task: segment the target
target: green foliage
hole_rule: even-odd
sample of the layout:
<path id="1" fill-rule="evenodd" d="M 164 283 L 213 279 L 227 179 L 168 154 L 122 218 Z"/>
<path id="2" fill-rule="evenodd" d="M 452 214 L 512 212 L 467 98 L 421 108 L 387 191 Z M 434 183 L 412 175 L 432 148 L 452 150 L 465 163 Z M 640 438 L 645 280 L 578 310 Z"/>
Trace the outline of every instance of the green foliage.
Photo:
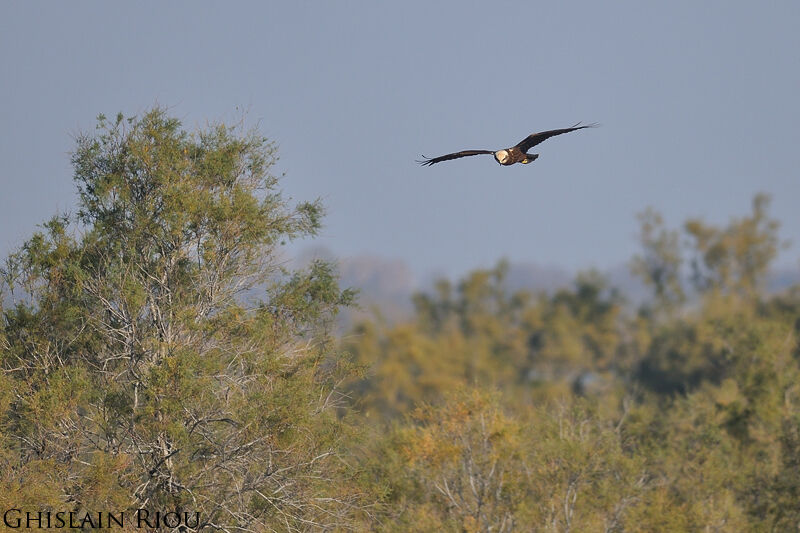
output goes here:
<path id="1" fill-rule="evenodd" d="M 315 263 L 305 271 L 287 272 L 276 258 L 280 243 L 317 232 L 322 211 L 318 201 L 291 207 L 282 197 L 270 169 L 276 158 L 274 146 L 260 135 L 220 125 L 190 134 L 159 108 L 138 117 L 110 121 L 100 116 L 96 133 L 80 135 L 72 160 L 81 201 L 76 219 L 55 217 L 10 257 L 3 272 L 4 290 L 12 304 L 2 310 L 2 394 L 0 398 L 3 474 L 0 483 L 4 503 L 58 509 L 189 509 L 200 512 L 206 527 L 303 530 L 312 528 L 349 527 L 360 508 L 361 496 L 340 460 L 346 424 L 334 412 L 345 365 L 320 363 L 337 360 L 329 341 L 331 324 L 339 306 L 352 302 L 353 292 L 339 290 L 331 264 Z"/>
<path id="2" fill-rule="evenodd" d="M 681 277 L 681 267 L 684 262 L 680 245 L 679 232 L 665 228 L 662 216 L 650 207 L 638 215 L 640 226 L 640 242 L 644 252 L 635 256 L 632 262 L 631 271 L 645 281 L 654 291 L 657 303 L 662 309 L 671 310 L 676 306 L 684 303 L 686 296 Z"/>
<path id="3" fill-rule="evenodd" d="M 694 257 L 691 261 L 694 285 L 701 290 L 712 290 L 727 293 L 736 293 L 742 296 L 755 296 L 762 287 L 770 263 L 776 256 L 781 243 L 777 235 L 778 221 L 768 218 L 767 209 L 770 197 L 760 194 L 753 199 L 752 216 L 731 221 L 727 228 L 718 228 L 708 225 L 697 219 L 688 220 L 685 225 L 686 232 L 693 240 Z"/>
<path id="4" fill-rule="evenodd" d="M 416 317 L 414 322 L 385 328 L 378 324 L 364 324 L 358 327 L 345 346 L 358 363 L 371 366 L 370 376 L 351 385 L 370 415 L 393 416 L 408 412 L 419 402 L 437 402 L 445 394 L 462 386 L 478 384 L 513 390 L 526 397 L 542 394 L 551 389 L 568 390 L 596 377 L 594 386 L 601 388 L 607 377 L 625 358 L 619 326 L 623 302 L 616 292 L 607 289 L 604 281 L 595 274 L 580 275 L 573 290 L 561 290 L 551 297 L 521 291 L 510 295 L 504 287 L 505 265 L 501 263 L 494 269 L 473 272 L 453 290 L 448 282 L 442 280 L 437 286 L 435 295 L 415 295 Z"/>
<path id="5" fill-rule="evenodd" d="M 401 461 L 384 467 L 394 483 L 392 512 L 385 525 L 387 530 L 406 531 L 509 531 L 543 529 L 589 531 L 623 529 L 632 506 L 648 488 L 642 460 L 624 454 L 619 435 L 613 428 L 605 426 L 579 402 L 572 405 L 552 405 L 545 408 L 530 407 L 516 417 L 503 413 L 500 396 L 474 390 L 455 393 L 440 407 L 426 406 L 415 411 L 409 425 L 392 437 L 394 446 L 399 449 Z M 402 472 L 390 471 L 399 466 Z"/>
<path id="6" fill-rule="evenodd" d="M 686 224 L 684 241 L 679 231 L 666 229 L 660 215 L 651 210 L 640 216 L 643 252 L 631 265 L 653 291 L 653 298 L 635 311 L 596 274 L 579 275 L 573 287 L 551 294 L 508 293 L 504 286 L 505 265 L 473 272 L 457 283 L 441 279 L 431 294 L 415 295 L 416 313 L 410 321 L 393 325 L 369 322 L 360 325 L 344 345 L 368 371 L 349 386 L 367 420 L 378 429 L 362 461 L 369 475 L 364 485 L 382 501 L 380 529 L 391 531 L 782 531 L 798 528 L 798 424 L 800 409 L 800 300 L 797 288 L 776 296 L 764 294 L 763 279 L 779 245 L 777 223 L 766 214 L 767 198 L 757 195 L 752 215 L 718 229 L 693 220 Z"/>

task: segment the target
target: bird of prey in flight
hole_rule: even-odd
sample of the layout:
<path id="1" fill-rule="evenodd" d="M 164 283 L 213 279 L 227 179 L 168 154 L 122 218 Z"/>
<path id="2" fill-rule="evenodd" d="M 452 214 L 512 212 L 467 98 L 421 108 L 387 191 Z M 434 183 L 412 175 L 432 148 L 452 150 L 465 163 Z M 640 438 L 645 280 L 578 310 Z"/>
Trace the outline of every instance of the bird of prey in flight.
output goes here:
<path id="1" fill-rule="evenodd" d="M 469 156 L 485 154 L 492 154 L 497 162 L 501 165 L 508 166 L 518 163 L 527 164 L 538 158 L 539 154 L 528 154 L 527 151 L 531 148 L 554 136 L 586 128 L 597 127 L 596 123 L 585 125 L 577 124 L 568 128 L 550 130 L 531 134 L 516 145 L 512 147 L 495 151 L 489 150 L 467 150 L 453 153 L 433 158 L 428 158 L 423 155 L 423 160 L 417 161 L 419 164 L 429 166 L 440 162 Z"/>

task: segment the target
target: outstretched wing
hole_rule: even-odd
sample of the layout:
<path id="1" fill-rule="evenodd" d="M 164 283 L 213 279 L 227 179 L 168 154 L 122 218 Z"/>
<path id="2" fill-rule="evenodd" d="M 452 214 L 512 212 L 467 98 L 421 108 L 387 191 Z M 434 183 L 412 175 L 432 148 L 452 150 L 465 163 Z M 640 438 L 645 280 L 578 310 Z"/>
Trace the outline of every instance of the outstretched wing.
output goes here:
<path id="1" fill-rule="evenodd" d="M 486 154 L 493 154 L 495 151 L 485 150 L 466 150 L 441 156 L 434 158 L 428 158 L 423 155 L 423 160 L 415 161 L 424 166 L 429 166 L 439 162 L 475 155 Z"/>
<path id="2" fill-rule="evenodd" d="M 598 124 L 594 123 L 582 126 L 577 123 L 573 127 L 561 129 L 550 130 L 532 134 L 527 137 L 515 146 L 518 148 L 524 153 L 532 147 L 539 144 L 549 138 L 553 136 L 559 135 L 586 128 L 596 127 Z"/>

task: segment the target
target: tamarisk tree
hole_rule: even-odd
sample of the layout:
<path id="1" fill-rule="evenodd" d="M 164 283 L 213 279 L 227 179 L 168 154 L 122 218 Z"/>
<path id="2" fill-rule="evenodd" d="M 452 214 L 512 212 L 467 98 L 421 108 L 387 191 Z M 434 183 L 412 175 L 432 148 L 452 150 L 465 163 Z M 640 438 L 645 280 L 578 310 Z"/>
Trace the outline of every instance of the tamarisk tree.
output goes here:
<path id="1" fill-rule="evenodd" d="M 349 473 L 339 452 L 344 426 L 333 410 L 342 399 L 335 387 L 345 372 L 332 351 L 327 332 L 339 306 L 349 304 L 353 293 L 339 289 L 331 264 L 319 262 L 299 271 L 288 271 L 278 251 L 287 240 L 316 234 L 323 210 L 318 202 L 291 205 L 282 197 L 271 168 L 276 160 L 275 146 L 257 133 L 219 124 L 190 133 L 158 107 L 137 118 L 98 119 L 97 131 L 79 136 L 72 159 L 80 204 L 76 216 L 56 216 L 9 258 L 3 271 L 0 396 L 0 503 L 42 509 L 86 511 L 146 509 L 201 513 L 196 529 L 251 530 L 301 530 L 350 527 L 360 497 L 348 482 Z"/>

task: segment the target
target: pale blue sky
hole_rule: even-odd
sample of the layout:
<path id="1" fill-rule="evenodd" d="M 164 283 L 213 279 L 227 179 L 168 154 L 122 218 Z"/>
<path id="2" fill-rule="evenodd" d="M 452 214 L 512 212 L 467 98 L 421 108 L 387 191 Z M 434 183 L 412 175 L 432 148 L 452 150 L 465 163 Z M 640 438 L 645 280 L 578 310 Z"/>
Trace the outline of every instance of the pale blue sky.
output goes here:
<path id="1" fill-rule="evenodd" d="M 168 107 L 191 129 L 210 120 L 236 120 L 246 108 L 248 122 L 279 143 L 285 193 L 298 200 L 321 197 L 329 210 L 324 231 L 317 241 L 342 256 L 366 253 L 403 259 L 418 272 L 434 270 L 455 274 L 502 258 L 574 268 L 606 268 L 624 262 L 636 251 L 635 213 L 652 204 L 674 225 L 695 214 L 717 223 L 748 213 L 754 192 L 773 194 L 773 212 L 783 223 L 782 235 L 796 243 L 779 258 L 782 266 L 797 265 L 800 239 L 800 2 L 609 2 L 290 2 L 2 2 L 0 15 L 0 254 L 20 244 L 40 221 L 75 204 L 69 157 L 76 131 L 92 130 L 97 113 L 137 114 L 157 103 Z M 568 126 L 578 121 L 600 122 L 602 127 L 551 139 L 536 149 L 542 155 L 534 164 L 502 168 L 488 155 L 422 168 L 413 163 L 422 153 L 431 156 L 468 148 L 498 148 L 512 145 L 532 131 Z"/>

